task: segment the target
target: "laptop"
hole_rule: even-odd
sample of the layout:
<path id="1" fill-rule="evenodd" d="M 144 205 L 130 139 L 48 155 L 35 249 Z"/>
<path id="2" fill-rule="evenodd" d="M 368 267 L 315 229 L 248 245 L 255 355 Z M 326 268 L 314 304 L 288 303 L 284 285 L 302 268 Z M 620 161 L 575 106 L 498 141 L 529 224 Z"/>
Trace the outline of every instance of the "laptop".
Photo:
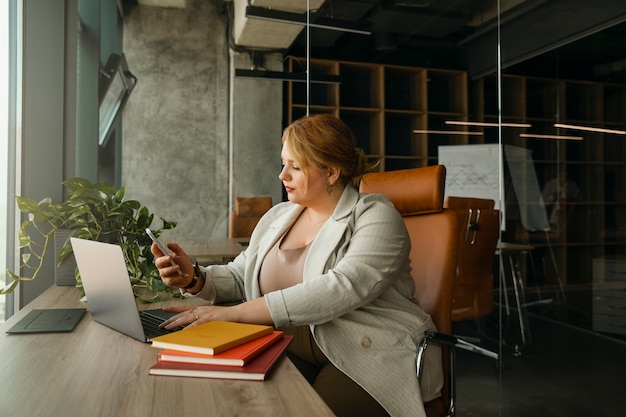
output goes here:
<path id="1" fill-rule="evenodd" d="M 123 251 L 119 245 L 71 237 L 70 240 L 87 300 L 89 310 L 94 320 L 113 329 L 143 342 L 149 343 L 156 336 L 171 332 L 158 326 L 166 320 L 176 314 L 165 312 L 161 309 L 143 310 L 138 310 L 133 292 Z"/>

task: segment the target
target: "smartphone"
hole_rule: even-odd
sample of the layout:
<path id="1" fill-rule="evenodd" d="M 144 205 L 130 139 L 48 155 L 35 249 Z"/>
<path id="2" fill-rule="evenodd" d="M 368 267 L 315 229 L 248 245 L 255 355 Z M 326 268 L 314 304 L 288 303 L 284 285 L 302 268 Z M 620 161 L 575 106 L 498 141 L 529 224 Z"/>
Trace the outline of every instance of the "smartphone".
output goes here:
<path id="1" fill-rule="evenodd" d="M 155 242 L 164 255 L 173 255 L 173 252 L 165 245 L 160 241 L 159 240 L 149 228 L 144 229 L 148 235 L 152 240 L 154 242 Z"/>
<path id="2" fill-rule="evenodd" d="M 148 228 L 144 229 L 148 235 L 152 240 L 154 242 L 155 242 L 164 255 L 173 255 L 174 253 L 156 237 L 152 231 Z M 172 259 L 171 264 L 173 266 L 177 265 Z M 179 275 L 182 275 L 182 271 L 179 270 Z"/>

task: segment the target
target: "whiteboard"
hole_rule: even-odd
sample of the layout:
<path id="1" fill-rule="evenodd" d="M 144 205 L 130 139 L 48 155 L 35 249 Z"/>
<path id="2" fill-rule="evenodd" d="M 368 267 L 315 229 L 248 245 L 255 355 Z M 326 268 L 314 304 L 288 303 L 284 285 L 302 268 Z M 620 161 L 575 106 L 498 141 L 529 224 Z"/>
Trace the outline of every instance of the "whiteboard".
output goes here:
<path id="1" fill-rule="evenodd" d="M 476 145 L 454 145 L 438 147 L 438 156 L 439 164 L 446 166 L 445 199 L 449 196 L 468 197 L 491 199 L 495 201 L 495 208 L 500 210 L 504 214 L 501 202 L 503 194 L 502 165 L 502 159 L 500 155 L 500 149 L 498 144 L 478 144 Z"/>
<path id="2" fill-rule="evenodd" d="M 546 231 L 550 230 L 549 222 L 542 194 L 540 190 L 537 176 L 532 155 L 532 151 L 524 148 L 506 145 L 504 151 L 511 179 L 517 200 L 523 227 L 529 231 Z"/>
<path id="3" fill-rule="evenodd" d="M 445 199 L 449 196 L 470 197 L 490 199 L 495 200 L 495 208 L 501 210 L 504 228 L 506 216 L 503 201 L 504 192 L 503 167 L 503 159 L 506 159 L 512 185 L 517 199 L 522 225 L 527 231 L 546 231 L 550 229 L 548 218 L 535 169 L 531 150 L 508 145 L 504 146 L 505 158 L 501 158 L 500 144 L 478 144 L 476 145 L 455 145 L 438 147 L 438 162 L 446 167 Z"/>

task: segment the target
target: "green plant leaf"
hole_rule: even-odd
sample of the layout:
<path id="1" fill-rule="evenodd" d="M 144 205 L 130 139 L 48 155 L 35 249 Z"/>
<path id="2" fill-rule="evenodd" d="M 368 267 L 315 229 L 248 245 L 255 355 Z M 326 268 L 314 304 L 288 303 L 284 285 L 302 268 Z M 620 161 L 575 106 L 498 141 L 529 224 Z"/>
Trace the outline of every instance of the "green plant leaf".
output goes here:
<path id="1" fill-rule="evenodd" d="M 7 276 L 8 276 L 13 280 L 10 282 L 1 289 L 0 290 L 0 294 L 4 295 L 10 293 L 16 288 L 20 281 L 19 277 L 18 277 L 9 270 L 7 268 L 6 272 Z"/>
<path id="2" fill-rule="evenodd" d="M 31 278 L 18 276 L 12 272 L 7 273 L 15 280 L 3 290 L 12 291 L 19 281 L 34 279 L 42 266 L 44 256 L 54 230 L 58 228 L 72 229 L 71 236 L 75 237 L 118 244 L 123 248 L 133 284 L 149 289 L 155 294 L 148 302 L 161 299 L 161 292 L 174 292 L 163 283 L 153 262 L 154 258 L 150 250 L 151 240 L 145 235 L 145 228 L 152 225 L 154 215 L 137 200 L 126 200 L 124 187 L 117 188 L 105 182 L 93 183 L 83 178 L 73 178 L 62 182 L 66 192 L 64 203 L 55 203 L 48 197 L 37 203 L 33 200 L 25 197 L 17 197 L 16 201 L 21 212 L 28 214 L 28 220 L 21 224 L 19 232 L 20 245 L 23 249 L 22 264 L 19 268 L 24 268 L 33 273 Z M 57 265 L 73 252 L 69 240 L 60 249 Z M 157 236 L 165 229 L 173 229 L 177 223 L 160 218 L 163 222 L 163 227 L 153 230 Z M 82 286 L 78 272 L 76 270 L 77 286 L 82 292 Z"/>
<path id="3" fill-rule="evenodd" d="M 27 228 L 33 223 L 29 221 L 27 221 L 22 223 L 19 229 L 18 235 L 19 239 L 19 243 L 20 247 L 26 247 L 30 245 L 32 241 L 29 234 L 28 235 Z"/>
<path id="4" fill-rule="evenodd" d="M 17 196 L 16 199 L 18 207 L 19 210 L 24 213 L 30 213 L 34 212 L 38 210 L 39 204 L 37 203 L 33 200 L 29 198 L 20 196 Z M 49 199 L 44 199 L 47 200 L 51 202 L 51 200 Z"/>
<path id="5" fill-rule="evenodd" d="M 176 228 L 177 222 L 168 221 L 162 218 L 161 219 L 163 222 L 163 229 L 168 230 Z"/>

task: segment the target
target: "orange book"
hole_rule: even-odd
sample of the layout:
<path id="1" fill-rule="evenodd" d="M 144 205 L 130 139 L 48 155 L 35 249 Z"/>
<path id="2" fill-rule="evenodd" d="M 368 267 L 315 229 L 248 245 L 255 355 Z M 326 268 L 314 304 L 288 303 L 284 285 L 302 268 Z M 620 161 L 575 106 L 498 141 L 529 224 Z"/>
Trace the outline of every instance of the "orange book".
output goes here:
<path id="1" fill-rule="evenodd" d="M 271 334 L 264 336 L 228 350 L 224 352 L 213 355 L 206 355 L 179 351 L 168 349 L 163 350 L 158 353 L 158 360 L 168 362 L 193 363 L 215 365 L 238 366 L 243 366 L 251 360 L 283 337 L 283 331 L 275 330 Z"/>
<path id="2" fill-rule="evenodd" d="M 294 337 L 290 335 L 284 335 L 275 343 L 261 353 L 244 366 L 228 366 L 160 361 L 153 365 L 149 370 L 150 375 L 173 376 L 224 379 L 253 380 L 261 381 L 265 380 L 278 361 L 282 356 L 284 352 Z"/>
<path id="3" fill-rule="evenodd" d="M 275 329 L 271 326 L 221 321 L 213 321 L 178 331 L 153 338 L 151 346 L 155 348 L 170 349 L 187 352 L 209 355 L 214 355 L 227 350 L 272 333 Z"/>

